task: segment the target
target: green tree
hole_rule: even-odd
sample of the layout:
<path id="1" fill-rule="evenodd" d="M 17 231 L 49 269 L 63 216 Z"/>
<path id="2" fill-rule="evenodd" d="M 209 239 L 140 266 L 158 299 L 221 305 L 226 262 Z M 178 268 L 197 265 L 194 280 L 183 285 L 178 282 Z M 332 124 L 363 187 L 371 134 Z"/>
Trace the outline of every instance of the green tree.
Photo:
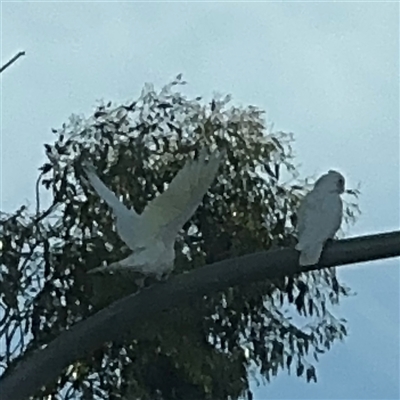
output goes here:
<path id="1" fill-rule="evenodd" d="M 44 145 L 48 160 L 42 167 L 37 186 L 43 186 L 51 194 L 52 204 L 42 211 L 37 204 L 36 215 L 30 215 L 24 206 L 12 215 L 1 214 L 2 263 L 0 290 L 1 318 L 1 366 L 7 375 L 20 360 L 47 344 L 64 330 L 120 297 L 137 290 L 135 283 L 117 275 L 91 277 L 85 273 L 103 262 L 115 262 L 129 252 L 115 233 L 111 212 L 83 182 L 80 165 L 83 159 L 90 159 L 107 185 L 120 195 L 124 202 L 141 212 L 148 201 L 164 190 L 166 185 L 183 165 L 186 157 L 194 157 L 201 146 L 227 148 L 227 155 L 216 179 L 194 216 L 185 226 L 176 242 L 177 256 L 175 273 L 179 274 L 215 261 L 263 250 L 294 245 L 295 239 L 294 228 L 298 203 L 308 187 L 307 182 L 298 178 L 291 146 L 293 140 L 290 134 L 275 132 L 265 122 L 262 111 L 252 106 L 242 107 L 229 106 L 230 98 L 214 98 L 210 104 L 204 104 L 200 98 L 188 99 L 176 89 L 184 83 L 179 77 L 157 93 L 151 85 L 146 85 L 137 101 L 114 108 L 111 103 L 99 105 L 90 119 L 72 116 L 67 124 L 53 131 L 56 136 L 54 143 Z M 237 399 L 242 396 L 250 397 L 249 374 L 260 372 L 268 381 L 280 371 L 288 370 L 308 380 L 316 380 L 315 364 L 321 354 L 346 335 L 345 321 L 334 317 L 331 307 L 350 291 L 338 282 L 334 269 L 324 269 L 286 278 L 235 287 L 212 296 L 205 297 L 194 306 L 184 306 L 145 324 L 140 331 L 130 332 L 120 343 L 109 343 L 68 368 L 57 381 L 38 392 L 34 398 L 95 399 Z M 346 212 L 346 221 L 354 219 L 355 204 L 350 204 Z"/>

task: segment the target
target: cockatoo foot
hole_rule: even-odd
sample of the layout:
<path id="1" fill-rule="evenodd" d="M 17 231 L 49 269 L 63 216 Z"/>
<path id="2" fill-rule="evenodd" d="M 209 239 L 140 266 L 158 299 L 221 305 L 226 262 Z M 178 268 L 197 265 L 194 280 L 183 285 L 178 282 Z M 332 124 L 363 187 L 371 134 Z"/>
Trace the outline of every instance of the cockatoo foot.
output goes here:
<path id="1" fill-rule="evenodd" d="M 99 267 L 97 267 L 88 271 L 87 273 L 90 274 L 97 273 L 108 274 L 117 272 L 123 270 L 122 266 L 117 262 L 111 264 Z"/>
<path id="2" fill-rule="evenodd" d="M 107 267 L 98 267 L 93 269 L 92 269 L 87 272 L 87 274 L 105 273 L 107 272 Z"/>

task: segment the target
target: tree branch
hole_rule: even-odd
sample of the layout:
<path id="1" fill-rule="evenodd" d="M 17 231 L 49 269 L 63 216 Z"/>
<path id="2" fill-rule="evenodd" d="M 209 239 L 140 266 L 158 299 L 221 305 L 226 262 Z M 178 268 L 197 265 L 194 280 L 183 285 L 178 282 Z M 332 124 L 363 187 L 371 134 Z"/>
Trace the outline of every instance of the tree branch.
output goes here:
<path id="1" fill-rule="evenodd" d="M 107 341 L 120 341 L 129 332 L 130 334 L 145 321 L 182 304 L 225 289 L 232 286 L 248 284 L 262 280 L 288 276 L 311 270 L 400 256 L 400 231 L 336 241 L 327 244 L 319 265 L 305 269 L 298 266 L 298 252 L 291 248 L 256 253 L 207 265 L 191 272 L 172 277 L 167 282 L 159 283 L 118 301 L 89 318 L 78 323 L 51 342 L 46 348 L 39 350 L 23 361 L 10 373 L 6 372 L 0 380 L 0 392 L 3 399 L 14 400 L 24 399 L 32 395 L 43 386 L 55 380 L 65 368 L 75 361 L 88 355 Z"/>
<path id="2" fill-rule="evenodd" d="M 20 51 L 22 52 L 17 53 L 14 57 L 1 67 L 0 68 L 0 73 L 1 73 L 7 68 L 11 65 L 20 57 L 25 55 L 25 51 Z"/>

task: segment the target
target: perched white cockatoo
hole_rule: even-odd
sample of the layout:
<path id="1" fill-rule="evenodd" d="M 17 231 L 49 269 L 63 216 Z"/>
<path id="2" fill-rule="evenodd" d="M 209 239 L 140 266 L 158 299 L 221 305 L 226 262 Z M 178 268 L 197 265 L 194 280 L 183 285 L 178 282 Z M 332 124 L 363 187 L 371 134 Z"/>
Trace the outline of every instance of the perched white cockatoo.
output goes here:
<path id="1" fill-rule="evenodd" d="M 207 151 L 203 148 L 197 159 L 187 161 L 183 168 L 178 172 L 165 191 L 150 202 L 139 216 L 133 209 L 128 209 L 100 179 L 96 174 L 93 166 L 85 163 L 83 168 L 90 184 L 101 198 L 112 208 L 115 219 L 116 229 L 118 235 L 132 251 L 131 255 L 120 261 L 104 266 L 93 269 L 88 273 L 112 271 L 134 271 L 139 272 L 146 276 L 152 276 L 158 279 L 169 275 L 174 266 L 175 255 L 174 244 L 178 233 L 196 210 L 213 181 L 217 173 L 224 152 L 215 152 L 210 155 L 207 162 Z"/>
<path id="2" fill-rule="evenodd" d="M 332 239 L 340 227 L 342 221 L 343 211 L 343 207 L 342 200 L 340 196 L 344 191 L 345 181 L 344 177 L 336 171 L 330 170 L 328 173 L 320 177 L 316 182 L 312 191 L 307 194 L 303 200 L 299 208 L 297 218 L 298 243 L 295 248 L 300 252 L 299 264 L 302 266 L 314 265 L 318 263 L 325 243 L 328 239 Z"/>

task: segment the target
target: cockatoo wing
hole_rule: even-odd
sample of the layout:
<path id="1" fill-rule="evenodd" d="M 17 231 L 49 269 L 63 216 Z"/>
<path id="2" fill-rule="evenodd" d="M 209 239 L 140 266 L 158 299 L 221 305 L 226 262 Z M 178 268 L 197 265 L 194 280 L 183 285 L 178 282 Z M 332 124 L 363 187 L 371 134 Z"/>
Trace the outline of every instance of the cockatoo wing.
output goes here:
<path id="1" fill-rule="evenodd" d="M 298 222 L 297 226 L 298 232 L 298 243 L 295 248 L 301 252 L 300 259 L 300 265 L 314 265 L 318 263 L 325 243 L 327 239 L 333 238 L 340 227 L 342 219 L 342 201 L 339 194 L 335 193 L 331 193 L 315 189 L 304 198 L 298 212 Z"/>
<path id="2" fill-rule="evenodd" d="M 138 237 L 140 237 L 140 216 L 133 210 L 129 210 L 103 182 L 96 174 L 93 165 L 86 163 L 82 166 L 90 184 L 100 197 L 112 208 L 116 221 L 116 229 L 119 236 L 127 245 L 127 246 L 133 250 L 137 247 Z"/>
<path id="3" fill-rule="evenodd" d="M 207 152 L 203 149 L 196 160 L 189 160 L 177 174 L 164 192 L 147 205 L 141 217 L 143 217 L 143 223 L 146 227 L 146 234 L 151 235 L 156 235 L 166 242 L 174 241 L 179 231 L 194 213 L 201 202 L 205 194 L 212 183 L 218 170 L 220 162 L 225 152 L 215 152 L 210 155 L 208 161 L 206 161 Z"/>

